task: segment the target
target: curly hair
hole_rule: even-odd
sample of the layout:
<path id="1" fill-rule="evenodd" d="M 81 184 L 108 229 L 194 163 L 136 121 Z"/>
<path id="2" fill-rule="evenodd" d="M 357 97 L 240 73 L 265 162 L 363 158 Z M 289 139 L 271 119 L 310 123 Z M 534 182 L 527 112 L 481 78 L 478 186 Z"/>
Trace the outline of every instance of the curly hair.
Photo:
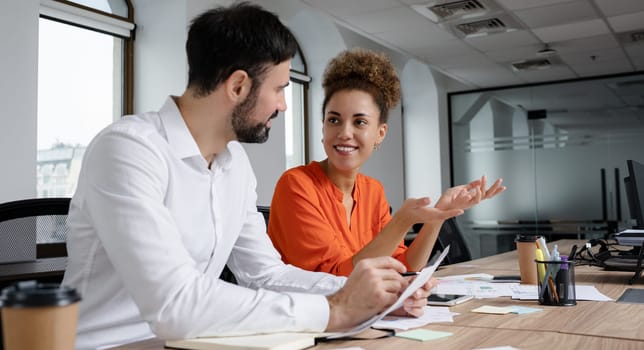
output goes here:
<path id="1" fill-rule="evenodd" d="M 322 85 L 324 89 L 325 96 L 322 108 L 323 114 L 329 100 L 336 92 L 344 90 L 360 90 L 369 93 L 374 99 L 380 110 L 380 122 L 386 124 L 389 110 L 396 106 L 400 99 L 400 83 L 397 73 L 390 60 L 386 55 L 360 48 L 343 51 L 330 61 L 324 72 Z"/>

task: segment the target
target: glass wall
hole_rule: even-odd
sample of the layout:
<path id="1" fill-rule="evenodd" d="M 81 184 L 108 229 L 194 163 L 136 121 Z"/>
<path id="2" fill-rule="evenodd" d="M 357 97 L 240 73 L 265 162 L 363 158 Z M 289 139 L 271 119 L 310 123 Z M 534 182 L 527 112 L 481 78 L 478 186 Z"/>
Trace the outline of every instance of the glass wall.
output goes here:
<path id="1" fill-rule="evenodd" d="M 564 238 L 584 238 L 602 237 L 632 224 L 624 191 L 624 178 L 627 174 L 626 160 L 631 159 L 644 163 L 644 74 L 633 75 L 457 93 L 449 94 L 452 156 L 452 179 L 454 184 L 462 184 L 484 175 L 491 181 L 501 176 L 508 189 L 500 196 L 467 211 L 458 220 L 474 256 L 485 256 L 508 250 L 514 249 L 513 239 L 517 233 L 532 233 L 545 235 L 548 241 Z"/>

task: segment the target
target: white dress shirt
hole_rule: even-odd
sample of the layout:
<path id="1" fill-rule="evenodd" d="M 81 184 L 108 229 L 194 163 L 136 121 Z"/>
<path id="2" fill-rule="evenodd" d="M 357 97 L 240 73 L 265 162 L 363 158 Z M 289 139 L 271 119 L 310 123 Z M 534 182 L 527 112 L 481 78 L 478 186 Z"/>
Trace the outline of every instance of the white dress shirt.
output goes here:
<path id="1" fill-rule="evenodd" d="M 267 235 L 263 217 L 256 209 L 256 179 L 243 147 L 236 141 L 228 143 L 226 150 L 216 156 L 209 169 L 173 100 L 170 96 L 159 112 L 124 117 L 99 133 L 86 149 L 77 189 L 72 199 L 68 220 L 71 231 L 67 239 L 69 260 L 63 283 L 76 288 L 82 296 L 77 337 L 77 349 L 91 349 L 121 344 L 156 336 L 164 339 L 279 331 L 323 331 L 328 323 L 329 308 L 325 295 L 336 292 L 346 279 L 322 273 L 307 272 L 283 263 Z M 218 278 L 226 263 L 237 277 L 239 285 L 230 284 Z"/>

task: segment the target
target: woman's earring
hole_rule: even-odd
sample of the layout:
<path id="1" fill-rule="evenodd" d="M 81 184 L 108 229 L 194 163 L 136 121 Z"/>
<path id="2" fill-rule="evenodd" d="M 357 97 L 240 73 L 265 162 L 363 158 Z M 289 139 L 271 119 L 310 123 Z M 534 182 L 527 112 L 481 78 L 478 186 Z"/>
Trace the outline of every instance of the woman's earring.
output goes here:
<path id="1" fill-rule="evenodd" d="M 374 146 L 374 150 L 379 150 L 381 147 L 381 143 L 375 143 Z"/>
<path id="2" fill-rule="evenodd" d="M 322 138 L 321 141 L 321 143 L 324 143 L 324 138 Z"/>

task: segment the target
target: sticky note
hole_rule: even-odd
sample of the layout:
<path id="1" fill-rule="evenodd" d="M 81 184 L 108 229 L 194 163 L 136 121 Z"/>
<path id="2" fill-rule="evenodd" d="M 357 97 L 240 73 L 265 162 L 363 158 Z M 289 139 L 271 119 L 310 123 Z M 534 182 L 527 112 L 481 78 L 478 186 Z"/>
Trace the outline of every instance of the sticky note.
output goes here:
<path id="1" fill-rule="evenodd" d="M 449 332 L 435 331 L 424 329 L 416 329 L 408 331 L 402 332 L 397 332 L 395 336 L 414 340 L 421 341 L 427 341 L 447 337 L 453 334 Z"/>
<path id="2" fill-rule="evenodd" d="M 480 307 L 472 310 L 470 311 L 479 313 L 496 314 L 505 314 L 512 313 L 514 308 L 513 306 L 502 307 L 490 306 L 482 306 Z"/>
<path id="3" fill-rule="evenodd" d="M 518 306 L 514 306 L 513 309 L 512 313 L 519 314 L 526 314 L 536 312 L 543 311 L 543 309 L 537 308 L 526 307 Z"/>

